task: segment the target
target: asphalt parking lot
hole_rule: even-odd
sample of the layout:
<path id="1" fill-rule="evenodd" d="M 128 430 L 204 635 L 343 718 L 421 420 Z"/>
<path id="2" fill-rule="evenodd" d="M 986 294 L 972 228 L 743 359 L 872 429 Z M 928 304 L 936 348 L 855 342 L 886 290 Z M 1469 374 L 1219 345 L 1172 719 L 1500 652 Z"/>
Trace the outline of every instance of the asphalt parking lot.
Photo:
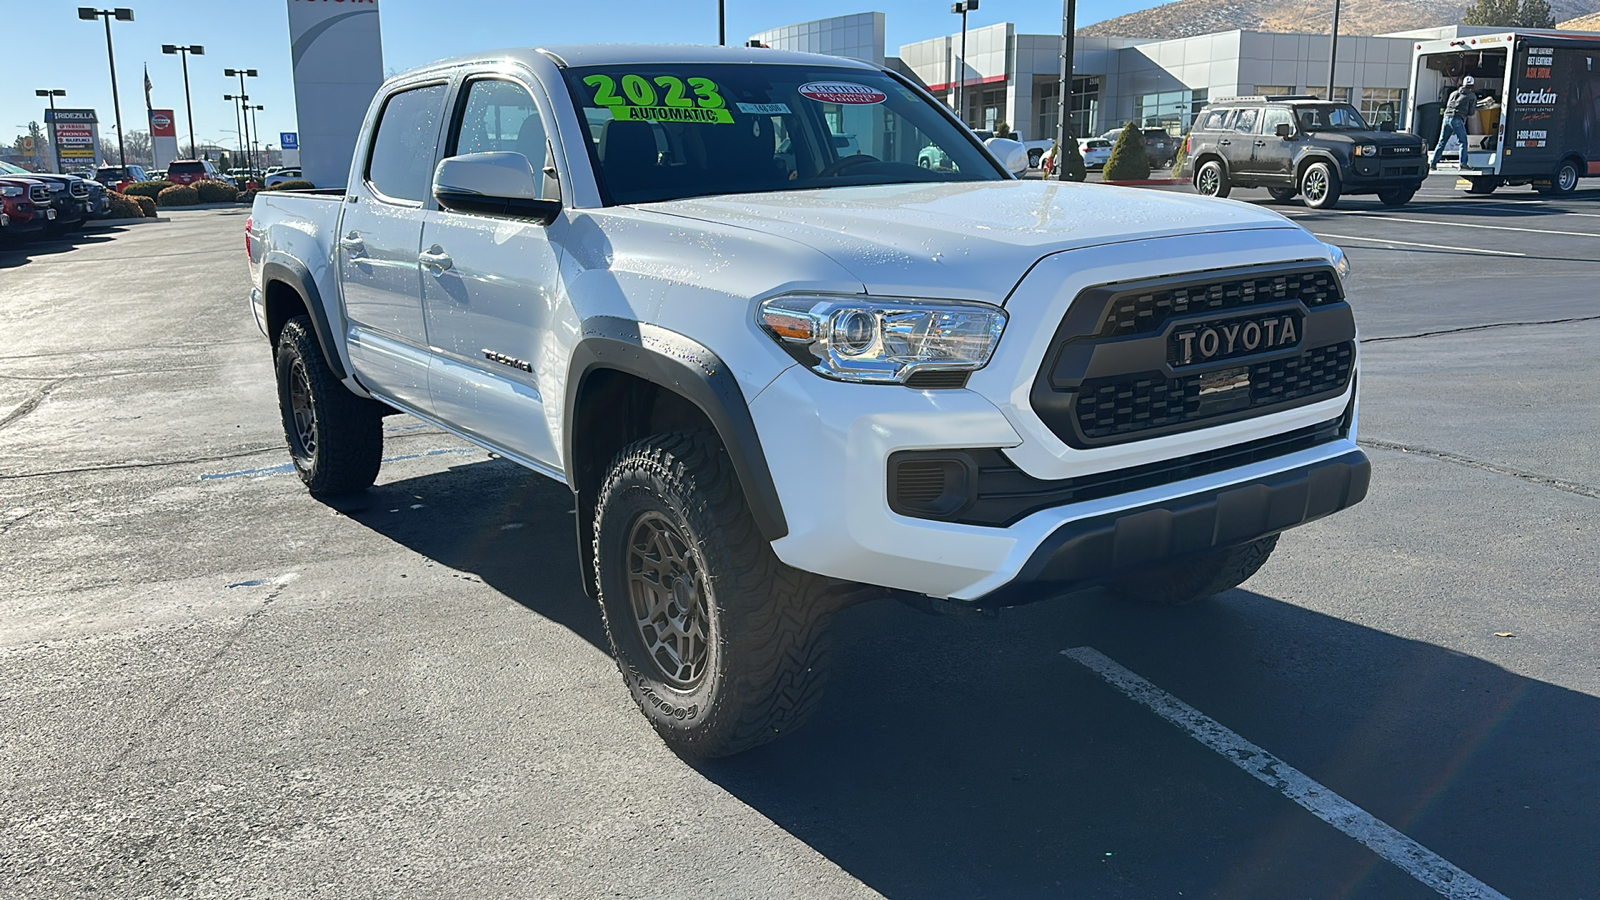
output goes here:
<path id="1" fill-rule="evenodd" d="M 267 348 L 247 313 L 242 211 L 171 212 L 171 221 L 0 253 L 0 817 L 0 897 L 585 897 L 1600 898 L 1600 188 L 1554 202 L 1524 189 L 1467 199 L 1438 177 L 1400 211 L 1358 196 L 1325 213 L 1238 190 L 1346 249 L 1357 269 L 1350 288 L 1363 338 L 1361 435 L 1375 472 L 1367 502 L 1287 535 L 1270 563 L 1241 589 L 1176 612 L 1124 605 L 1095 590 L 987 617 L 929 617 L 892 601 L 855 607 L 837 618 L 834 679 L 824 709 L 799 733 L 734 759 L 689 767 L 666 750 L 631 706 L 579 581 L 567 490 L 403 416 L 387 419 L 385 467 L 374 490 L 336 508 L 311 500 L 287 468 Z M 1336 827 L 1292 799 L 1289 769 L 1409 840 L 1410 869 L 1368 848 L 1381 830 L 1353 819 Z M 1246 743 L 1219 751 L 1151 710 L 1150 697 L 1173 697 Z M 1128 675 L 1152 689 L 1130 697 Z"/>

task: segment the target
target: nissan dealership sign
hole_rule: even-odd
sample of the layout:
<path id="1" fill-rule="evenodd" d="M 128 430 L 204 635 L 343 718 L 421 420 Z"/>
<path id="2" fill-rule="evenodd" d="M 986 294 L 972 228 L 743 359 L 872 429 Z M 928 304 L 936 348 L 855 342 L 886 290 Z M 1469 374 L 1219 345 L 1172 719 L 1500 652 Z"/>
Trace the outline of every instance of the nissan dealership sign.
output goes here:
<path id="1" fill-rule="evenodd" d="M 367 109 L 383 80 L 381 41 L 377 0 L 287 0 L 301 163 L 305 178 L 322 188 L 343 186 L 349 171 L 357 139 Z"/>

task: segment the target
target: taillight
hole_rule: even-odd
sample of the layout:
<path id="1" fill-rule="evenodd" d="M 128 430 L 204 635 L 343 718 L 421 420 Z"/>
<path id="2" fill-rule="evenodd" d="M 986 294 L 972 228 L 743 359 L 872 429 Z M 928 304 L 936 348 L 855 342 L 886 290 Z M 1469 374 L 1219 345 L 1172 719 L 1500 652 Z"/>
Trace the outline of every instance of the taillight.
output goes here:
<path id="1" fill-rule="evenodd" d="M 245 229 L 245 245 L 247 253 L 247 257 L 253 259 L 252 242 L 252 231 L 253 215 L 247 218 Z"/>

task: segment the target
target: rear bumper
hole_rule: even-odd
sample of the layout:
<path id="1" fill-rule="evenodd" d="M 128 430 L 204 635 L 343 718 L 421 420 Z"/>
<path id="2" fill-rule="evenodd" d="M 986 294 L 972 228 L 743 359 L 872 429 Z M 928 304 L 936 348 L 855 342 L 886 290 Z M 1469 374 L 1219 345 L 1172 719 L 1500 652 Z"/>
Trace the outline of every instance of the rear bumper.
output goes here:
<path id="1" fill-rule="evenodd" d="M 1246 544 L 1332 514 L 1356 504 L 1365 497 L 1370 481 L 1370 463 L 1359 449 L 1338 456 L 1225 487 L 1186 495 L 1135 508 L 1070 522 L 1055 530 L 1038 546 L 1010 584 L 965 602 L 979 606 L 1010 606 L 1029 602 L 1076 587 L 1084 586 L 1208 552 Z"/>

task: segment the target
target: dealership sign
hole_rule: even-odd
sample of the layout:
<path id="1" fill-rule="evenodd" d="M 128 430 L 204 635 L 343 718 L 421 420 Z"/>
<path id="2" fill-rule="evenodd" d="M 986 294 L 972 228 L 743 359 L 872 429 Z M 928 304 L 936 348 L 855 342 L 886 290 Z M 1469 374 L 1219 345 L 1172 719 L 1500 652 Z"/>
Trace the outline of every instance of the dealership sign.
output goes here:
<path id="1" fill-rule="evenodd" d="M 299 150 L 297 132 L 280 132 L 280 147 L 284 150 Z"/>
<path id="2" fill-rule="evenodd" d="M 298 127 L 296 135 L 304 177 L 321 187 L 333 187 L 345 184 L 366 110 L 384 80 L 378 4 L 375 0 L 286 0 Z"/>
<path id="3" fill-rule="evenodd" d="M 94 167 L 100 160 L 99 148 L 98 119 L 94 109 L 55 109 L 45 111 L 45 120 L 49 124 L 55 151 L 56 171 Z"/>

